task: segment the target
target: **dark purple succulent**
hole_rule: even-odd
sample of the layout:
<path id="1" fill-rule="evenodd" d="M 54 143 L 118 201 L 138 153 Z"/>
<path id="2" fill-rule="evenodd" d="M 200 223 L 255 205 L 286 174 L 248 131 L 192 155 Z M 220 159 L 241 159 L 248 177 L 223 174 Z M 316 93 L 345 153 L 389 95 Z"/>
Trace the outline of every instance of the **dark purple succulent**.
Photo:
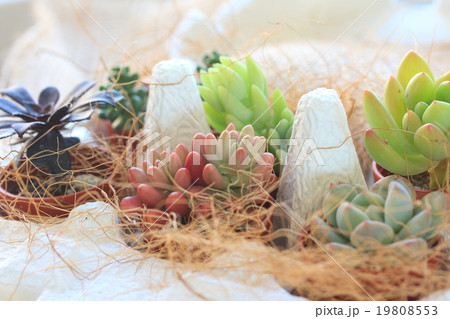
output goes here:
<path id="1" fill-rule="evenodd" d="M 89 119 L 93 113 L 96 106 L 103 105 L 110 105 L 115 107 L 115 101 L 121 100 L 123 96 L 115 90 L 98 92 L 81 102 L 79 101 L 82 96 L 96 84 L 92 81 L 84 81 L 75 87 L 69 95 L 59 103 L 59 91 L 54 87 L 47 87 L 40 94 L 37 103 L 26 89 L 20 86 L 0 91 L 1 95 L 9 97 L 12 101 L 0 97 L 0 109 L 6 114 L 0 114 L 0 139 L 17 134 L 21 142 L 27 142 L 26 154 L 33 164 L 41 168 L 46 168 L 51 175 L 63 175 L 71 169 L 71 160 L 67 149 L 79 143 L 79 137 L 63 137 L 60 131 L 69 123 L 83 121 Z"/>

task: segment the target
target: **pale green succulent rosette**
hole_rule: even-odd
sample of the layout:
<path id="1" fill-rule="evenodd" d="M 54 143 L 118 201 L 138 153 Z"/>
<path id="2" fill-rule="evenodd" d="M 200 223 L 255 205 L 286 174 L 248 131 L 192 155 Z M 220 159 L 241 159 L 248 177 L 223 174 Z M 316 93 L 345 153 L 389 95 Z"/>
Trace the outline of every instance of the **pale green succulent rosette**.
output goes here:
<path id="1" fill-rule="evenodd" d="M 427 248 L 427 241 L 437 234 L 439 226 L 445 223 L 448 209 L 447 196 L 444 192 L 431 192 L 420 201 L 416 201 L 414 188 L 409 181 L 399 176 L 391 175 L 375 183 L 369 191 L 348 184 L 332 185 L 329 192 L 324 199 L 323 206 L 323 213 L 324 219 L 317 217 L 313 223 L 313 235 L 328 246 L 325 246 L 332 250 L 352 250 L 356 249 L 368 252 L 377 250 L 381 246 L 387 246 L 396 252 L 401 252 L 403 247 L 417 251 Z"/>
<path id="2" fill-rule="evenodd" d="M 268 139 L 269 149 L 276 157 L 278 163 L 285 158 L 287 150 L 287 143 L 291 137 L 294 115 L 287 105 L 282 93 L 279 89 L 275 89 L 270 100 L 267 83 L 262 70 L 251 57 L 246 57 L 245 64 L 228 57 L 220 56 L 220 62 L 209 68 L 207 72 L 200 70 L 201 84 L 199 90 L 202 97 L 205 111 L 210 125 L 219 133 L 225 130 L 229 123 L 233 123 L 238 131 L 251 123 L 257 136 L 263 136 Z"/>
<path id="3" fill-rule="evenodd" d="M 414 51 L 410 51 L 403 59 L 398 69 L 397 77 L 391 76 L 386 84 L 384 96 L 384 103 L 371 91 L 365 91 L 363 97 L 363 103 L 365 114 L 371 129 L 367 130 L 364 138 L 365 146 L 370 156 L 381 166 L 391 172 L 405 176 L 418 174 L 428 171 L 430 175 L 430 189 L 435 189 L 448 187 L 450 146 L 450 72 L 436 79 L 426 61 Z"/>

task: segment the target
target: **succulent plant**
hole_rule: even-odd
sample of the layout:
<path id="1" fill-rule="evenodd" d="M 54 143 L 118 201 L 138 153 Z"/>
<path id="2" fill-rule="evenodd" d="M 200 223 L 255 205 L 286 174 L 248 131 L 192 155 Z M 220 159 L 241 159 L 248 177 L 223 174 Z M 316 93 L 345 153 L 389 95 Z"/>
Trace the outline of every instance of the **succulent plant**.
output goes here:
<path id="1" fill-rule="evenodd" d="M 144 120 L 148 97 L 148 88 L 145 86 L 138 86 L 137 83 L 139 77 L 138 73 L 130 73 L 130 70 L 128 66 L 120 67 L 117 66 L 112 68 L 111 73 L 108 78 L 109 82 L 107 85 L 100 86 L 100 90 L 106 90 L 112 88 L 125 96 L 119 102 L 119 107 L 115 108 L 108 105 L 103 105 L 99 107 L 99 116 L 101 119 L 110 120 L 113 131 L 124 132 L 129 132 L 131 131 L 135 133 L 143 127 Z"/>
<path id="2" fill-rule="evenodd" d="M 47 169 L 48 173 L 61 177 L 71 169 L 71 159 L 67 149 L 79 143 L 79 139 L 75 137 L 63 137 L 60 131 L 69 123 L 83 121 L 89 119 L 94 111 L 94 106 L 109 105 L 114 108 L 116 100 L 121 99 L 122 95 L 115 91 L 99 92 L 80 103 L 80 98 L 96 84 L 92 81 L 85 81 L 76 86 L 69 95 L 58 104 L 59 92 L 55 87 L 47 87 L 40 94 L 37 103 L 23 86 L 2 90 L 1 94 L 10 98 L 17 103 L 0 97 L 0 109 L 6 114 L 2 116 L 0 123 L 0 138 L 5 138 L 17 134 L 21 142 L 26 142 L 26 155 L 36 167 Z M 31 132 L 31 136 L 26 136 Z"/>
<path id="3" fill-rule="evenodd" d="M 364 91 L 363 103 L 366 116 L 371 128 L 366 131 L 364 139 L 366 149 L 371 157 L 381 166 L 391 172 L 402 176 L 415 175 L 428 171 L 430 175 L 430 189 L 448 186 L 450 146 L 450 72 L 435 80 L 428 64 L 418 53 L 411 51 L 403 58 L 398 69 L 397 77 L 391 76 L 387 82 L 384 94 L 384 103 L 371 91 Z"/>
<path id="4" fill-rule="evenodd" d="M 123 210 L 132 211 L 138 211 L 144 209 L 144 216 L 151 218 L 173 212 L 179 216 L 188 216 L 192 208 L 189 204 L 196 194 L 221 190 L 226 191 L 235 196 L 239 196 L 260 189 L 265 189 L 276 181 L 276 176 L 272 173 L 274 161 L 274 156 L 270 153 L 265 153 L 266 141 L 265 137 L 255 136 L 251 125 L 244 127 L 240 132 L 236 131 L 233 124 L 229 124 L 226 130 L 217 138 L 211 133 L 205 135 L 198 133 L 193 138 L 191 151 L 183 144 L 179 144 L 172 153 L 158 151 L 154 149 L 149 150 L 148 161 L 144 162 L 142 168 L 134 167 L 129 169 L 129 180 L 137 195 L 124 198 L 120 205 Z M 208 204 L 199 202 L 197 208 Z"/>
<path id="5" fill-rule="evenodd" d="M 220 63 L 216 63 L 208 69 L 208 72 L 200 71 L 200 76 L 202 84 L 199 88 L 200 93 L 204 101 L 204 108 L 210 125 L 219 132 L 223 131 L 229 123 L 233 123 L 238 131 L 248 124 L 253 126 L 256 135 L 266 137 L 269 141 L 270 150 L 276 157 L 278 162 L 284 159 L 287 151 L 287 143 L 292 133 L 292 127 L 294 120 L 294 115 L 287 105 L 282 93 L 278 88 L 274 90 L 271 101 L 269 99 L 268 87 L 262 70 L 251 57 L 247 57 L 245 65 L 228 57 L 220 56 Z M 286 143 L 282 147 L 280 143 Z"/>
<path id="6" fill-rule="evenodd" d="M 219 54 L 216 50 L 214 50 L 210 53 L 212 54 L 205 54 L 202 59 L 204 66 L 200 65 L 197 66 L 197 72 L 200 73 L 202 69 L 206 71 L 215 64 L 218 63 L 220 63 L 220 57 L 225 55 L 223 55 Z"/>
<path id="7" fill-rule="evenodd" d="M 392 175 L 382 179 L 373 185 L 371 189 L 367 190 L 347 184 L 333 185 L 323 201 L 323 208 L 324 220 L 318 217 L 314 222 L 315 235 L 323 242 L 328 243 L 328 248 L 337 250 L 358 248 L 367 251 L 376 250 L 379 245 L 386 245 L 399 250 L 405 246 L 416 249 L 427 248 L 427 240 L 434 236 L 438 228 L 448 216 L 448 203 L 447 195 L 442 192 L 431 192 L 420 201 L 416 201 L 414 188 L 409 181 L 397 175 Z"/>

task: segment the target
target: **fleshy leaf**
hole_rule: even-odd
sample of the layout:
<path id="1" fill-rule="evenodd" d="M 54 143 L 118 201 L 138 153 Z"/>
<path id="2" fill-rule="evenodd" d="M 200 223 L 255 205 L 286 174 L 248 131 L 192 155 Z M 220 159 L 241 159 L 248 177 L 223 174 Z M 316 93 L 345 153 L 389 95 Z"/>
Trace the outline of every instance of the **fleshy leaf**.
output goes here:
<path id="1" fill-rule="evenodd" d="M 413 203 L 412 199 L 407 190 L 404 186 L 399 183 L 394 181 L 389 184 L 388 197 L 387 195 L 385 206 L 385 220 L 386 224 L 390 225 L 395 232 L 397 232 L 411 219 L 413 212 Z"/>
<path id="2" fill-rule="evenodd" d="M 394 232 L 392 228 L 388 225 L 382 222 L 366 220 L 359 224 L 353 231 L 351 235 L 351 242 L 353 246 L 362 248 L 365 250 L 371 250 L 376 249 L 378 244 L 387 245 L 393 242 L 394 236 Z"/>
<path id="3" fill-rule="evenodd" d="M 397 77 L 399 81 L 405 89 L 410 80 L 417 74 L 423 72 L 427 73 L 434 82 L 434 77 L 432 72 L 428 64 L 417 52 L 413 51 L 409 51 L 402 60 L 398 69 Z"/>
<path id="4" fill-rule="evenodd" d="M 398 80 L 393 76 L 391 76 L 388 81 L 385 88 L 384 95 L 384 100 L 386 107 L 399 127 L 401 126 L 403 116 L 406 112 L 404 97 L 404 90 L 402 86 Z"/>
<path id="5" fill-rule="evenodd" d="M 435 161 L 440 161 L 450 157 L 450 147 L 449 142 L 447 138 L 442 132 L 439 128 L 434 125 L 429 123 L 424 125 L 417 130 L 414 137 L 414 142 L 416 146 L 423 156 L 427 157 Z"/>
<path id="6" fill-rule="evenodd" d="M 407 109 L 413 110 L 417 103 L 422 102 L 429 104 L 434 100 L 435 96 L 435 91 L 434 82 L 428 74 L 424 72 L 415 75 L 408 84 L 405 90 L 405 105 L 409 108 Z"/>

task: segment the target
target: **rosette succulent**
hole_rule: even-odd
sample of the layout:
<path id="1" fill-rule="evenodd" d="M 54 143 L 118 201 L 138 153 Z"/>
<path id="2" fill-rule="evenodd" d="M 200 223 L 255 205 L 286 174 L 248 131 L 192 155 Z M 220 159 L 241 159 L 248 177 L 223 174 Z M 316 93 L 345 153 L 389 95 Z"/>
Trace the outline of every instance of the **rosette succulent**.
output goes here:
<path id="1" fill-rule="evenodd" d="M 172 212 L 179 216 L 188 216 L 191 211 L 190 200 L 195 198 L 195 194 L 220 190 L 228 192 L 234 196 L 239 196 L 259 189 L 264 190 L 276 181 L 276 176 L 272 173 L 274 161 L 274 155 L 264 152 L 266 145 L 266 138 L 255 135 L 251 125 L 246 126 L 239 133 L 231 123 L 217 139 L 212 133 L 205 135 L 199 133 L 193 137 L 191 152 L 184 144 L 179 144 L 173 153 L 151 149 L 148 153 L 148 160 L 143 163 L 142 168 L 134 167 L 129 169 L 129 181 L 136 192 L 136 196 L 127 197 L 122 200 L 120 205 L 123 210 L 132 211 L 143 211 L 147 219 L 163 215 Z"/>
<path id="2" fill-rule="evenodd" d="M 5 138 L 15 134 L 20 138 L 20 142 L 26 142 L 26 155 L 36 167 L 47 169 L 48 173 L 61 177 L 71 169 L 71 159 L 67 149 L 79 143 L 79 137 L 63 137 L 61 131 L 69 123 L 83 121 L 89 119 L 94 111 L 94 107 L 107 105 L 114 108 L 117 100 L 123 98 L 120 93 L 113 91 L 98 92 L 81 102 L 80 98 L 96 84 L 92 81 L 85 81 L 76 86 L 70 94 L 59 103 L 59 91 L 54 87 L 47 87 L 40 93 L 37 103 L 25 88 L 20 86 L 4 90 L 0 92 L 15 102 L 0 97 L 0 108 L 4 113 L 0 121 L 0 138 Z"/>
<path id="3" fill-rule="evenodd" d="M 204 101 L 203 105 L 210 125 L 218 132 L 222 132 L 230 122 L 239 130 L 250 124 L 254 127 L 255 135 L 266 137 L 269 141 L 270 150 L 276 157 L 278 162 L 285 158 L 287 142 L 292 134 L 292 127 L 294 120 L 294 115 L 287 105 L 280 89 L 275 89 L 270 100 L 267 83 L 263 72 L 251 57 L 246 58 L 245 64 L 227 57 L 221 56 L 220 63 L 216 63 L 206 71 L 200 70 L 201 85 L 199 91 Z"/>
<path id="4" fill-rule="evenodd" d="M 434 236 L 438 227 L 445 222 L 448 212 L 447 195 L 441 192 L 431 192 L 420 201 L 416 201 L 414 189 L 409 181 L 397 175 L 392 175 L 382 179 L 373 185 L 371 189 L 367 190 L 347 184 L 333 185 L 323 201 L 323 208 L 324 220 L 317 217 L 313 228 L 318 239 L 328 244 L 328 248 L 337 250 L 358 248 L 367 251 L 373 251 L 380 245 L 387 245 L 393 249 L 405 247 L 417 249 L 423 249 L 427 247 L 427 240 Z"/>
<path id="5" fill-rule="evenodd" d="M 430 189 L 448 186 L 450 146 L 450 72 L 436 79 L 425 60 L 416 52 L 410 51 L 403 59 L 398 69 L 397 77 L 391 76 L 386 85 L 384 95 L 384 103 L 371 91 L 365 91 L 363 98 L 364 110 L 371 129 L 367 130 L 364 138 L 365 146 L 370 156 L 381 166 L 391 172 L 405 176 L 418 174 L 428 171 L 430 175 Z"/>
<path id="6" fill-rule="evenodd" d="M 143 126 L 148 97 L 148 87 L 141 85 L 136 85 L 139 77 L 138 73 L 130 73 L 130 70 L 128 66 L 122 67 L 117 66 L 112 68 L 111 73 L 108 79 L 109 83 L 100 87 L 100 90 L 106 90 L 111 88 L 119 92 L 123 95 L 123 99 L 117 102 L 121 105 L 117 108 L 106 105 L 101 105 L 99 108 L 99 116 L 101 119 L 110 120 L 113 131 L 122 132 L 131 132 L 135 133 L 140 130 Z"/>

